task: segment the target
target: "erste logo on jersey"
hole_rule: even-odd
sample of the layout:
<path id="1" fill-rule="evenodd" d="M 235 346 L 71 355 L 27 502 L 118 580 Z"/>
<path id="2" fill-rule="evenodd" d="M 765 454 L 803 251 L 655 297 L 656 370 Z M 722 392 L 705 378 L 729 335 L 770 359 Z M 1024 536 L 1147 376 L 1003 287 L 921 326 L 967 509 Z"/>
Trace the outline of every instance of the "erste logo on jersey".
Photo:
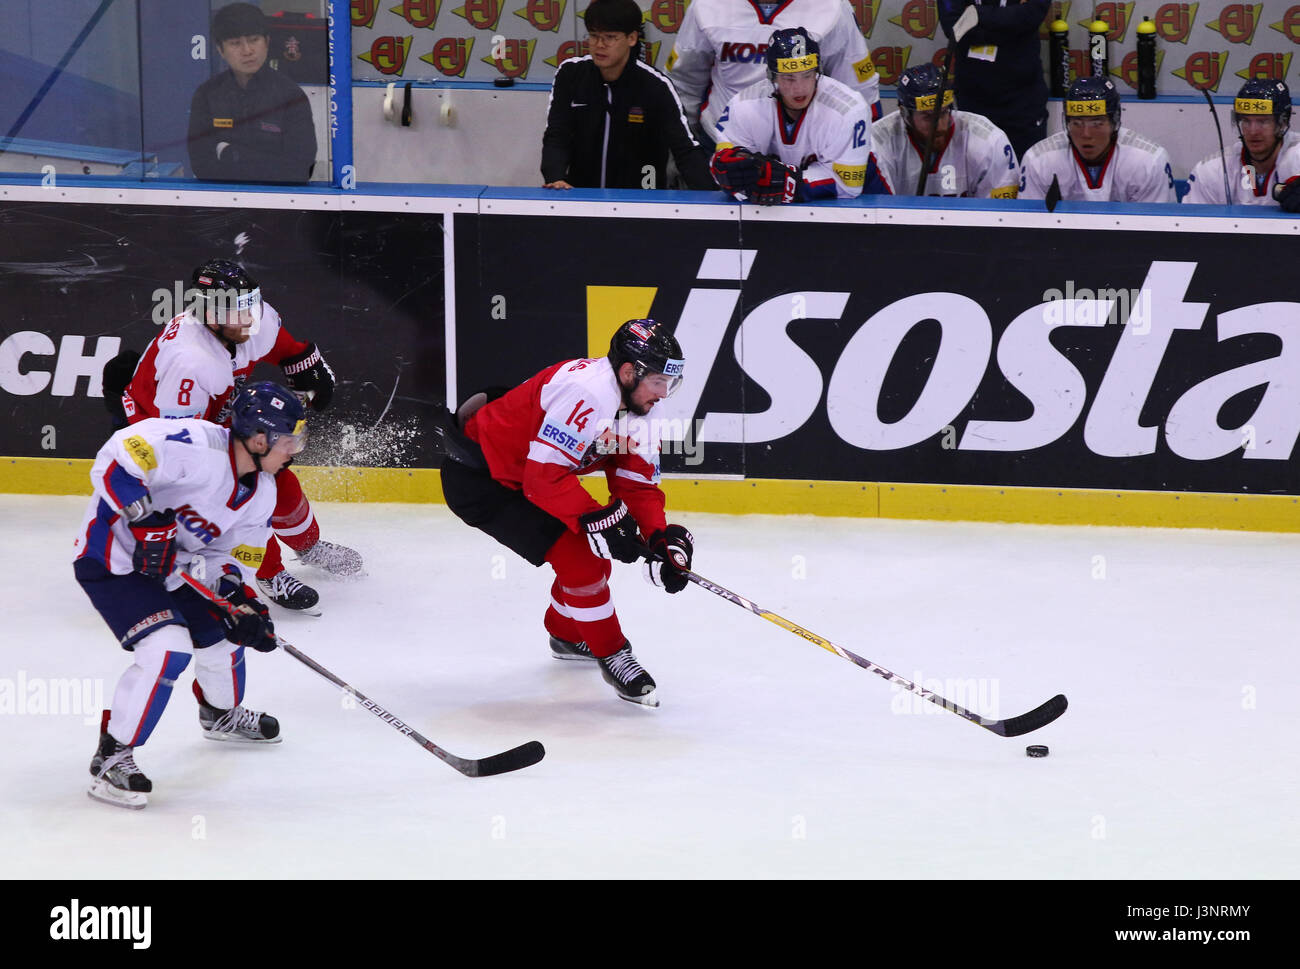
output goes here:
<path id="1" fill-rule="evenodd" d="M 1285 12 L 1282 20 L 1270 25 L 1270 29 L 1280 32 L 1293 44 L 1300 44 L 1300 6 L 1291 6 Z"/>
<path id="2" fill-rule="evenodd" d="M 889 22 L 900 27 L 912 37 L 920 39 L 933 39 L 938 23 L 935 0 L 907 0 L 898 16 L 889 19 Z"/>
<path id="3" fill-rule="evenodd" d="M 555 424 L 548 420 L 543 425 L 539 432 L 539 439 L 556 447 L 577 461 L 581 460 L 587 446 L 585 442 L 576 437 L 562 427 Z"/>
<path id="4" fill-rule="evenodd" d="M 653 0 L 648 11 L 648 22 L 653 24 L 659 30 L 664 33 L 673 34 L 679 30 L 685 14 L 687 3 L 683 0 Z"/>
<path id="5" fill-rule="evenodd" d="M 557 32 L 563 20 L 563 16 L 567 0 L 528 0 L 526 7 L 515 11 L 515 15 L 522 18 L 539 31 Z"/>
<path id="6" fill-rule="evenodd" d="M 358 54 L 358 58 L 370 64 L 382 73 L 390 75 L 395 74 L 399 76 L 403 74 L 413 37 L 384 36 L 377 38 L 373 41 L 369 50 Z"/>
<path id="7" fill-rule="evenodd" d="M 1190 32 L 1194 24 L 1199 3 L 1173 3 L 1163 5 L 1158 8 L 1153 19 L 1159 38 L 1166 42 L 1187 43 Z"/>
<path id="8" fill-rule="evenodd" d="M 1199 51 L 1189 56 L 1183 67 L 1174 69 L 1172 73 L 1176 76 L 1183 79 L 1191 86 L 1198 89 L 1218 90 L 1228 58 L 1228 52 Z"/>
<path id="9" fill-rule="evenodd" d="M 502 0 L 468 0 L 463 6 L 452 11 L 456 15 L 465 19 L 473 28 L 483 30 L 496 30 L 502 11 Z"/>
<path id="10" fill-rule="evenodd" d="M 1216 20 L 1209 21 L 1206 26 L 1220 34 L 1227 41 L 1234 44 L 1251 43 L 1261 15 L 1263 7 L 1263 3 L 1251 5 L 1233 4 L 1224 7 Z"/>
<path id="11" fill-rule="evenodd" d="M 429 54 L 421 55 L 420 59 L 430 64 L 441 73 L 447 76 L 464 77 L 469 64 L 474 42 L 473 37 L 444 37 L 438 39 Z"/>
<path id="12" fill-rule="evenodd" d="M 1236 76 L 1246 79 L 1262 78 L 1284 81 L 1289 71 L 1289 67 L 1292 56 L 1292 52 L 1262 52 L 1253 55 L 1247 67 L 1235 72 Z"/>
<path id="13" fill-rule="evenodd" d="M 438 16 L 441 0 L 403 0 L 399 5 L 390 8 L 390 12 L 399 15 L 413 27 L 421 29 L 432 29 Z"/>

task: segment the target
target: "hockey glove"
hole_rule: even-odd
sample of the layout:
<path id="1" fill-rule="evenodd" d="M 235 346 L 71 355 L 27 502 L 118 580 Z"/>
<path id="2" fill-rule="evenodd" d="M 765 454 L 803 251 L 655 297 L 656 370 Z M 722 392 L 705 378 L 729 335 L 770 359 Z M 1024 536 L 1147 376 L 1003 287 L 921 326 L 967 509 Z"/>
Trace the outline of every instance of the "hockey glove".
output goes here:
<path id="1" fill-rule="evenodd" d="M 280 364 L 287 382 L 292 390 L 309 401 L 315 410 L 323 411 L 329 406 L 336 381 L 335 375 L 314 343 L 309 343 L 306 349 L 300 353 L 283 359 Z"/>
<path id="2" fill-rule="evenodd" d="M 650 537 L 649 547 L 655 558 L 645 563 L 645 576 L 649 582 L 672 594 L 682 591 L 689 583 L 681 569 L 690 569 L 693 556 L 693 536 L 682 526 L 671 524 L 664 529 L 656 532 Z"/>
<path id="3" fill-rule="evenodd" d="M 1274 197 L 1284 211 L 1292 214 L 1300 213 L 1300 176 L 1289 178 L 1286 182 L 1276 185 L 1273 190 Z"/>
<path id="4" fill-rule="evenodd" d="M 711 173 L 719 186 L 739 200 L 747 200 L 763 205 L 781 204 L 796 201 L 800 196 L 802 181 L 798 171 L 772 156 L 751 153 L 746 149 L 734 146 L 719 150 L 712 158 Z"/>
<path id="5" fill-rule="evenodd" d="M 579 517 L 579 523 L 587 537 L 593 552 L 599 557 L 629 563 L 635 562 L 642 557 L 644 550 L 635 520 L 629 515 L 626 506 L 621 499 L 615 499 L 610 505 Z"/>
<path id="6" fill-rule="evenodd" d="M 177 527 L 174 511 L 168 510 L 154 512 L 129 523 L 129 528 L 135 541 L 133 557 L 133 570 L 149 577 L 165 579 L 173 570 L 177 547 Z"/>
<path id="7" fill-rule="evenodd" d="M 234 573 L 226 573 L 218 583 L 217 594 L 232 606 L 232 610 L 221 609 L 219 616 L 227 640 L 239 646 L 250 647 L 261 652 L 270 652 L 277 648 L 276 636 L 267 606 L 256 597 L 249 588 L 244 585 L 241 577 Z"/>

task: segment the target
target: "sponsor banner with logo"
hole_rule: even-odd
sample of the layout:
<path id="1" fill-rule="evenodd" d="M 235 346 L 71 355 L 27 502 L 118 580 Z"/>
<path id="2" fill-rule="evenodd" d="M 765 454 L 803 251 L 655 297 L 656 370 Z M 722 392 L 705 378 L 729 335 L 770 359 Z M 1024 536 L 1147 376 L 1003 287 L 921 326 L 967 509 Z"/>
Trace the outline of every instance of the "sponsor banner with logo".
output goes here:
<path id="1" fill-rule="evenodd" d="M 249 271 L 294 338 L 315 342 L 339 379 L 331 407 L 321 415 L 309 410 L 308 448 L 296 461 L 314 465 L 408 466 L 432 463 L 428 418 L 445 393 L 443 235 L 440 215 L 200 207 L 205 196 L 195 192 L 193 205 L 160 206 L 19 201 L 0 204 L 0 307 L 0 455 L 69 458 L 92 458 L 112 430 L 102 394 L 102 368 L 121 349 L 143 350 L 169 320 L 194 301 L 186 292 L 194 268 L 211 257 L 236 260 Z M 262 363 L 253 377 L 286 383 L 279 369 Z"/>
<path id="2" fill-rule="evenodd" d="M 783 220 L 746 221 L 741 236 L 726 222 L 540 218 L 503 215 L 456 218 L 458 320 L 485 320 L 495 299 L 505 312 L 499 322 L 457 327 L 459 396 L 493 384 L 511 385 L 561 359 L 603 352 L 619 320 L 647 316 L 673 323 L 687 355 L 684 385 L 654 412 L 669 433 L 684 429 L 684 445 L 667 447 L 664 471 L 756 477 L 1296 495 L 1299 483 L 1291 461 L 1300 429 L 1300 317 L 1288 257 L 1300 244 L 1282 236 L 941 226 L 807 224 Z"/>
<path id="3" fill-rule="evenodd" d="M 351 0 L 355 78 L 362 80 L 452 80 L 487 81 L 503 77 L 548 83 L 562 59 L 587 53 L 582 15 L 586 0 Z M 1047 23 L 1059 16 L 1070 25 L 1071 62 L 1075 75 L 1089 73 L 1088 26 L 1095 16 L 1109 24 L 1109 71 L 1124 94 L 1136 92 L 1136 26 L 1147 16 L 1156 24 L 1159 94 L 1185 94 L 1201 86 L 1219 94 L 1231 94 L 1249 77 L 1277 77 L 1292 83 L 1291 62 L 1300 40 L 1300 5 L 1277 0 L 1252 4 L 1232 3 L 1086 2 L 1062 0 L 1053 4 Z M 944 41 L 933 0 L 848 0 L 885 86 L 893 87 L 903 69 L 928 61 L 942 62 Z M 688 5 L 687 0 L 640 0 L 645 20 L 646 60 L 663 69 Z M 1046 21 L 1041 30 L 1046 65 Z"/>

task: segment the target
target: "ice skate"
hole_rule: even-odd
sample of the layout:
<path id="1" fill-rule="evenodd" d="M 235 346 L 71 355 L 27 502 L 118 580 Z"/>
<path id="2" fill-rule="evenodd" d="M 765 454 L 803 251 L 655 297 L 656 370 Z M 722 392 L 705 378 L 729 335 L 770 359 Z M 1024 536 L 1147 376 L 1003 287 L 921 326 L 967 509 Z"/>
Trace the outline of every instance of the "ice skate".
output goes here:
<path id="1" fill-rule="evenodd" d="M 551 635 L 550 640 L 550 646 L 553 657 L 560 660 L 579 661 L 596 661 L 585 642 L 571 642 Z"/>
<path id="2" fill-rule="evenodd" d="M 273 716 L 238 705 L 228 710 L 219 709 L 207 703 L 197 682 L 194 683 L 194 693 L 199 703 L 199 721 L 205 738 L 221 742 L 249 744 L 278 744 L 282 741 L 278 720 Z"/>
<path id="3" fill-rule="evenodd" d="M 363 563 L 360 553 L 348 547 L 321 540 L 308 549 L 298 554 L 298 561 L 336 575 L 344 576 L 355 575 L 361 571 Z"/>
<path id="4" fill-rule="evenodd" d="M 90 765 L 90 772 L 94 780 L 87 792 L 91 798 L 129 809 L 143 809 L 147 804 L 147 795 L 152 789 L 152 783 L 133 761 L 133 747 L 121 744 L 107 732 L 108 711 L 104 712 L 99 745 Z"/>
<path id="5" fill-rule="evenodd" d="M 659 707 L 659 701 L 656 694 L 656 682 L 636 659 L 631 650 L 630 644 L 626 640 L 623 646 L 612 655 L 597 659 L 603 678 L 616 689 L 618 696 L 622 699 L 649 707 Z"/>
<path id="6" fill-rule="evenodd" d="M 257 583 L 260 590 L 266 598 L 283 608 L 316 616 L 321 614 L 318 608 L 319 594 L 312 588 L 304 584 L 283 569 L 270 579 L 258 578 Z"/>

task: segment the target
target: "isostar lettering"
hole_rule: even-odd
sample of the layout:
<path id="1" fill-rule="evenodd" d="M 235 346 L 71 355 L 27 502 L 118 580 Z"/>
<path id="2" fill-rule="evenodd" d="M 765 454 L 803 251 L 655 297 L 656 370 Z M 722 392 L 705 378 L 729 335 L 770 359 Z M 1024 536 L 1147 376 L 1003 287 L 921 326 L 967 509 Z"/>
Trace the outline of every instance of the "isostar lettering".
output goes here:
<path id="1" fill-rule="evenodd" d="M 1250 461 L 1288 461 L 1300 436 L 1300 385 L 1293 376 L 1300 368 L 1300 302 L 1276 302 L 1241 306 L 1218 313 L 1214 320 L 1219 341 L 1265 333 L 1282 342 L 1279 354 L 1200 379 L 1182 392 L 1163 415 L 1148 414 L 1144 408 L 1169 349 L 1183 331 L 1199 331 L 1207 323 L 1209 304 L 1186 299 L 1199 265 L 1185 261 L 1152 261 L 1137 292 L 1068 289 L 1045 293 L 1046 301 L 1023 308 L 1006 326 L 994 347 L 994 326 L 984 308 L 972 298 L 953 292 L 919 292 L 883 306 L 858 326 L 842 317 L 852 293 L 816 290 L 776 294 L 749 309 L 732 341 L 722 338 L 740 302 L 740 290 L 698 286 L 692 289 L 674 331 L 698 377 L 656 408 L 662 419 L 693 419 L 724 345 L 736 347 L 735 362 L 769 402 L 765 410 L 744 413 L 704 412 L 698 439 L 702 443 L 755 445 L 779 440 L 800 430 L 824 404 L 831 429 L 844 442 L 863 451 L 907 449 L 953 430 L 953 422 L 969 408 L 974 411 L 954 447 L 969 452 L 1025 452 L 1053 444 L 1082 421 L 1082 445 L 1096 457 L 1127 458 L 1156 453 L 1159 440 L 1177 457 L 1202 462 L 1235 454 Z M 942 334 L 933 362 L 905 417 L 887 423 L 878 414 L 885 379 L 904 339 L 924 321 L 937 321 Z M 1077 327 L 1104 327 L 1121 314 L 1118 340 L 1094 387 L 1052 340 L 1052 332 Z M 794 318 L 829 321 L 850 334 L 828 374 L 786 332 Z M 991 362 L 1003 380 L 1029 403 L 1029 415 L 1012 421 L 982 418 L 978 402 Z M 1264 386 L 1249 417 L 1237 427 L 1221 427 L 1218 416 L 1232 398 Z"/>

